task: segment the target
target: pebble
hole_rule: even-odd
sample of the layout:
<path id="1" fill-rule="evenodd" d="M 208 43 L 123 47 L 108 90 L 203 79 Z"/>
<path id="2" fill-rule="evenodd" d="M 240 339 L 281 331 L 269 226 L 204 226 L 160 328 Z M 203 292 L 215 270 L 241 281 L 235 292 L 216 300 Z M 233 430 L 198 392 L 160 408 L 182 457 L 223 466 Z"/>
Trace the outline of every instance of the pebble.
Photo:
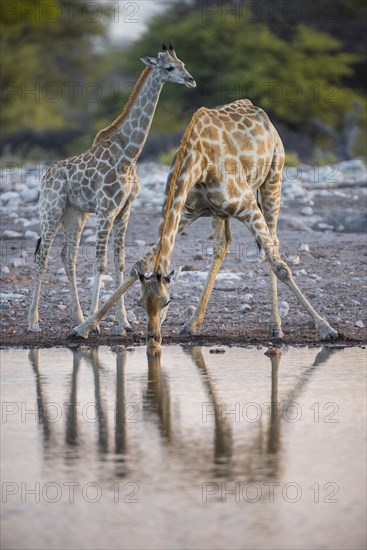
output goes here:
<path id="1" fill-rule="evenodd" d="M 187 310 L 186 314 L 186 318 L 189 319 L 194 315 L 196 308 L 193 306 L 189 306 L 189 308 Z"/>
<path id="2" fill-rule="evenodd" d="M 355 322 L 355 326 L 358 328 L 364 328 L 364 324 L 362 320 L 358 320 Z"/>
<path id="3" fill-rule="evenodd" d="M 19 267 L 23 264 L 23 260 L 19 258 L 14 258 L 16 259 L 11 260 L 10 265 L 11 263 L 11 267 L 15 267 L 15 268 Z"/>
<path id="4" fill-rule="evenodd" d="M 289 256 L 287 261 L 293 265 L 299 265 L 301 260 L 299 256 Z"/>
<path id="5" fill-rule="evenodd" d="M 127 312 L 127 316 L 130 322 L 134 324 L 139 324 L 139 321 L 135 313 L 132 309 L 128 309 Z"/>
<path id="6" fill-rule="evenodd" d="M 28 189 L 20 194 L 20 198 L 23 202 L 28 203 L 33 202 L 37 202 L 39 198 L 40 193 L 40 189 L 38 187 L 34 187 L 30 189 Z"/>
<path id="7" fill-rule="evenodd" d="M 306 253 L 310 252 L 310 248 L 308 244 L 302 244 L 300 247 L 300 251 L 302 252 L 306 252 Z"/>
<path id="8" fill-rule="evenodd" d="M 283 318 L 287 316 L 289 311 L 289 306 L 288 302 L 284 301 L 281 301 L 279 305 L 279 314 L 281 318 Z"/>
<path id="9" fill-rule="evenodd" d="M 0 300 L 10 301 L 13 300 L 20 300 L 25 299 L 25 296 L 23 294 L 15 293 L 0 293 Z"/>
<path id="10" fill-rule="evenodd" d="M 19 193 L 12 191 L 8 191 L 3 193 L 0 195 L 0 200 L 3 204 L 7 204 L 11 202 L 18 201 L 19 197 Z"/>
<path id="11" fill-rule="evenodd" d="M 115 315 L 109 315 L 105 318 L 106 322 L 111 322 L 115 323 L 116 322 L 116 318 Z"/>
<path id="12" fill-rule="evenodd" d="M 27 230 L 25 233 L 25 238 L 28 240 L 33 240 L 37 241 L 39 239 L 39 235 L 35 232 L 30 230 Z"/>
<path id="13" fill-rule="evenodd" d="M 9 274 L 10 272 L 10 271 L 9 267 L 5 266 L 4 265 L 1 269 L 1 272 L 5 274 Z"/>
<path id="14" fill-rule="evenodd" d="M 18 239 L 22 237 L 22 234 L 18 232 L 11 230 L 6 230 L 4 231 L 3 232 L 3 238 L 8 239 Z"/>
<path id="15" fill-rule="evenodd" d="M 106 282 L 113 282 L 114 280 L 112 276 L 108 274 L 103 274 L 101 277 L 101 281 Z"/>
<path id="16" fill-rule="evenodd" d="M 301 210 L 301 214 L 304 216 L 312 216 L 314 212 L 313 213 L 313 208 L 310 206 L 306 206 Z"/>
<path id="17" fill-rule="evenodd" d="M 67 307 L 66 305 L 62 304 L 58 304 L 58 306 L 57 306 L 59 310 L 64 311 Z"/>
<path id="18" fill-rule="evenodd" d="M 88 244 L 95 244 L 96 242 L 96 235 L 94 234 L 89 236 L 85 239 L 85 243 Z"/>
<path id="19" fill-rule="evenodd" d="M 250 305 L 246 303 L 244 304 L 242 304 L 239 309 L 240 311 L 240 312 L 244 313 L 248 311 L 251 311 L 252 309 Z"/>
<path id="20" fill-rule="evenodd" d="M 248 304 L 252 302 L 253 300 L 253 294 L 249 293 L 247 293 L 243 295 L 242 300 L 245 304 Z"/>
<path id="21" fill-rule="evenodd" d="M 316 229 L 323 231 L 334 230 L 334 226 L 331 225 L 324 222 L 317 222 L 316 227 Z"/>

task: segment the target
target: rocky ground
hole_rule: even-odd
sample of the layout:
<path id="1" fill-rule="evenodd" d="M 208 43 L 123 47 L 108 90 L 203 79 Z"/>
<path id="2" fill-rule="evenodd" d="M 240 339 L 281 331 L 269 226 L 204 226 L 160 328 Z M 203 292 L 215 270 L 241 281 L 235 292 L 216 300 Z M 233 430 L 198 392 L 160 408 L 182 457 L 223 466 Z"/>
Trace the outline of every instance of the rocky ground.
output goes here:
<path id="1" fill-rule="evenodd" d="M 289 167 L 285 170 L 279 232 L 282 254 L 293 270 L 296 281 L 317 310 L 340 332 L 336 345 L 365 345 L 367 335 L 367 325 L 366 170 L 362 162 L 357 160 L 315 169 L 308 166 Z M 212 253 L 211 227 L 209 218 L 196 221 L 177 241 L 172 266 L 183 265 L 181 277 L 172 290 L 172 304 L 163 330 L 164 342 L 194 342 L 200 344 L 228 344 L 251 345 L 268 343 L 267 325 L 269 314 L 267 295 L 268 269 L 266 263 L 259 259 L 256 246 L 247 229 L 238 222 L 232 221 L 233 244 L 217 279 L 202 327 L 196 336 L 184 337 L 179 335 L 180 328 L 186 320 L 191 306 L 196 306 Z M 39 230 L 38 213 L 39 180 L 45 168 L 43 164 L 25 164 L 18 168 L 5 165 L 0 175 L 1 231 L 1 274 L 0 315 L 1 342 L 3 346 L 27 346 L 76 345 L 66 337 L 74 325 L 71 317 L 67 282 L 60 258 L 62 233 L 56 238 L 43 286 L 40 313 L 42 334 L 27 333 L 27 312 L 31 295 L 35 268 L 34 252 Z M 134 204 L 127 235 L 127 272 L 139 257 L 147 251 L 156 239 L 164 187 L 168 169 L 155 163 L 145 163 L 138 166 L 142 192 Z M 287 288 L 280 285 L 279 296 L 285 344 L 319 345 L 320 340 L 311 320 Z M 128 316 L 136 333 L 125 337 L 113 336 L 114 312 L 110 312 L 101 324 L 101 335 L 90 337 L 90 344 L 130 344 L 143 342 L 146 330 L 146 312 L 138 305 L 139 287 L 138 282 L 126 295 Z M 83 234 L 78 260 L 78 278 L 82 307 L 86 313 L 91 296 L 96 218 L 92 215 Z M 101 302 L 114 290 L 111 245 L 109 263 L 103 282 Z"/>

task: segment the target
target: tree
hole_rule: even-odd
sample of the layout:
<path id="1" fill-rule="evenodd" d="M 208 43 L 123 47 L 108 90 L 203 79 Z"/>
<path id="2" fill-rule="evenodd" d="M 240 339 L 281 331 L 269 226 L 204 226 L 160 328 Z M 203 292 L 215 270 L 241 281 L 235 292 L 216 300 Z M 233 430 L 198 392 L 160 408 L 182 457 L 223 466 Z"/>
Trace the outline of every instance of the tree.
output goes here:
<path id="1" fill-rule="evenodd" d="M 1 4 L 2 66 L 2 111 L 1 124 L 3 134 L 22 128 L 39 129 L 43 128 L 73 126 L 87 122 L 89 117 L 82 114 L 80 108 L 82 104 L 93 103 L 93 93 L 97 94 L 95 83 L 96 69 L 99 60 L 95 47 L 96 43 L 104 37 L 109 14 L 108 8 L 83 0 L 3 0 Z M 91 11 L 95 5 L 99 11 Z"/>

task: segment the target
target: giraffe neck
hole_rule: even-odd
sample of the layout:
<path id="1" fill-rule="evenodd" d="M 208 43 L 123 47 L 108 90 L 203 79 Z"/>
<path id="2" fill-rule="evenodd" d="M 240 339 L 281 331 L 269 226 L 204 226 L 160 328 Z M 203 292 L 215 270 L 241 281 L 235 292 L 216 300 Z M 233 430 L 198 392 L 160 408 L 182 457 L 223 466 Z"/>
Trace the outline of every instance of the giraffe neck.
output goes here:
<path id="1" fill-rule="evenodd" d="M 129 162 L 133 162 L 137 160 L 143 148 L 146 141 L 164 82 L 160 76 L 159 72 L 146 68 L 141 75 L 133 90 L 123 111 L 110 126 L 100 131 L 95 138 L 94 145 L 107 139 L 111 142 L 116 141 L 119 147 L 123 147 L 123 156 Z"/>
<path id="2" fill-rule="evenodd" d="M 160 236 L 156 245 L 157 250 L 154 269 L 154 273 L 168 274 L 175 241 L 183 208 L 185 204 L 188 193 L 194 183 L 195 177 L 193 167 L 194 162 L 193 152 L 189 145 L 192 130 L 197 120 L 207 110 L 201 107 L 193 116 L 183 136 L 180 147 L 176 156 L 175 164 L 171 170 L 167 183 L 166 190 L 166 198 L 162 209 L 163 215 L 160 226 L 159 232 Z"/>

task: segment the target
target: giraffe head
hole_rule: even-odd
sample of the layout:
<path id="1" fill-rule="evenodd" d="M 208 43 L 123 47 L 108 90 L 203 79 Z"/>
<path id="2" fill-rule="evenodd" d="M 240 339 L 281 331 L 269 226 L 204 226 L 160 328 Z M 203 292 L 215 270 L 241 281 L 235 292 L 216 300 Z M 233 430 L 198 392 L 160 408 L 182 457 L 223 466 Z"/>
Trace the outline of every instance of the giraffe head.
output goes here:
<path id="1" fill-rule="evenodd" d="M 170 286 L 178 277 L 182 267 L 174 269 L 169 275 L 164 276 L 160 273 L 154 273 L 149 277 L 135 269 L 136 276 L 138 276 L 142 286 L 140 302 L 146 310 L 148 314 L 147 340 L 147 348 L 159 348 L 162 340 L 161 335 L 161 326 L 165 319 L 167 314 L 170 301 Z"/>
<path id="2" fill-rule="evenodd" d="M 159 72 L 163 82 L 174 82 L 179 84 L 183 84 L 187 87 L 193 88 L 196 87 L 196 83 L 192 76 L 186 71 L 184 63 L 178 59 L 174 50 L 173 44 L 170 42 L 168 47 L 164 44 L 162 44 L 162 50 L 164 51 L 158 53 L 157 58 L 147 57 L 140 58 L 142 62 L 154 70 Z"/>

